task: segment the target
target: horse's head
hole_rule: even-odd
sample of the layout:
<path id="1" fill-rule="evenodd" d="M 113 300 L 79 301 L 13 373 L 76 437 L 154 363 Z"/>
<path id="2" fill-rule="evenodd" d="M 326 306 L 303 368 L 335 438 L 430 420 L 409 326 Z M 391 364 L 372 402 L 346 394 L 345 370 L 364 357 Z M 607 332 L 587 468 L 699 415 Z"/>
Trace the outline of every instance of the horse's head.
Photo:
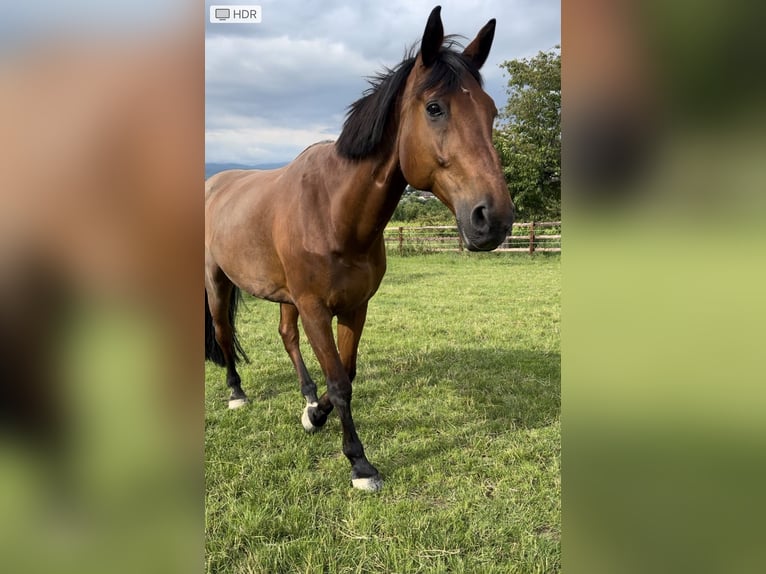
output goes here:
<path id="1" fill-rule="evenodd" d="M 489 54 L 495 31 L 495 19 L 490 20 L 480 31 L 476 37 L 461 53 L 444 47 L 444 36 L 439 7 L 435 7 L 429 17 L 415 62 L 402 95 L 400 112 L 398 150 L 401 168 L 407 182 L 415 188 L 432 191 L 455 215 L 464 243 L 469 250 L 490 250 L 496 248 L 505 238 L 513 222 L 514 208 L 504 179 L 500 162 L 492 141 L 492 129 L 497 110 L 492 99 L 482 88 L 479 70 Z"/>

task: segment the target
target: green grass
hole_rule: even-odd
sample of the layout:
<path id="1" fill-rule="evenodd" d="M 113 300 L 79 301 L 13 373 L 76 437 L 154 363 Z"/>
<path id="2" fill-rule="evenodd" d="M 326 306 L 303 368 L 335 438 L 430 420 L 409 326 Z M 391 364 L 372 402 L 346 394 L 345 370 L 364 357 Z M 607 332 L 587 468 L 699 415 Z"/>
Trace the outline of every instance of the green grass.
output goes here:
<path id="1" fill-rule="evenodd" d="M 560 571 L 560 256 L 495 254 L 440 254 L 410 257 L 391 257 L 381 289 L 370 304 L 354 389 L 354 417 L 367 454 L 386 480 L 382 492 L 366 493 L 350 488 L 350 466 L 341 452 L 340 423 L 334 414 L 320 433 L 307 436 L 299 421 L 304 404 L 294 372 L 277 332 L 278 305 L 247 298 L 238 322 L 243 344 L 253 360 L 239 370 L 252 404 L 236 411 L 228 411 L 223 368 L 206 365 L 206 566 L 208 572 L 351 572 L 412 573 L 416 572 L 547 573 Z M 303 336 L 304 358 L 322 393 L 324 386 L 319 368 Z"/>

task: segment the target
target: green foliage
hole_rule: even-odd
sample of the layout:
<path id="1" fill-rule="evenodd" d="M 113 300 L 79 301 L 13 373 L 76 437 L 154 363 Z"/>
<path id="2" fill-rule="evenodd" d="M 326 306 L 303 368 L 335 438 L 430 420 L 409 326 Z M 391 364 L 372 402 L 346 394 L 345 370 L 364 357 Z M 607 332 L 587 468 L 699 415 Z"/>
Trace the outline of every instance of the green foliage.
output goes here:
<path id="1" fill-rule="evenodd" d="M 502 162 L 505 175 L 520 221 L 559 219 L 561 215 L 561 60 L 559 46 L 552 50 L 538 53 L 534 58 L 507 61 L 500 65 L 509 75 L 507 92 L 509 96 L 506 106 L 502 111 L 493 138 Z"/>
<path id="2" fill-rule="evenodd" d="M 206 364 L 205 473 L 207 492 L 205 508 L 206 571 L 219 573 L 354 572 L 554 573 L 560 571 L 560 257 L 498 254 L 493 253 L 390 257 L 388 273 L 370 307 L 361 345 L 353 405 L 356 423 L 367 453 L 387 482 L 376 495 L 351 489 L 348 462 L 341 453 L 341 428 L 334 412 L 321 432 L 307 436 L 299 420 L 304 404 L 293 369 L 277 332 L 279 306 L 247 297 L 237 324 L 253 363 L 241 365 L 243 387 L 253 401 L 243 409 L 228 411 L 224 369 Z M 325 385 L 309 344 L 302 336 L 304 358 L 321 391 Z"/>

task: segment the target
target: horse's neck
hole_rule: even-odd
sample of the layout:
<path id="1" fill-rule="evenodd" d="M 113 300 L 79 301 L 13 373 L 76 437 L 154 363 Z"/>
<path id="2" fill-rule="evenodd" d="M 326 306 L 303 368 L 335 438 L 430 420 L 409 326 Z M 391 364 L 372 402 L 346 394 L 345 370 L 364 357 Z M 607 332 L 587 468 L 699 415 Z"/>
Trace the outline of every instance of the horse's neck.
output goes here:
<path id="1" fill-rule="evenodd" d="M 351 184 L 347 189 L 348 197 L 343 198 L 343 203 L 352 209 L 346 231 L 349 239 L 361 247 L 369 246 L 381 238 L 384 230 L 390 220 L 407 184 L 399 166 L 398 156 L 385 158 L 371 158 L 362 160 L 355 164 L 352 177 L 350 179 Z"/>

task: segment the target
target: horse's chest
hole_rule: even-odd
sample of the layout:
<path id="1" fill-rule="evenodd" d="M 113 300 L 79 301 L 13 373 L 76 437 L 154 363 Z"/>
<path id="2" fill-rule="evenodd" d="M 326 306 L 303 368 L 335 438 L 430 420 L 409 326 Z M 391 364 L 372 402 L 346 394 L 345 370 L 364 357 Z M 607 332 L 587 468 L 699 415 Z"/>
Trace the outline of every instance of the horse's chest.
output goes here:
<path id="1" fill-rule="evenodd" d="M 331 308 L 338 310 L 351 309 L 369 300 L 377 290 L 385 272 L 385 265 L 378 264 L 368 259 L 361 260 L 340 260 L 333 266 L 329 302 Z"/>

